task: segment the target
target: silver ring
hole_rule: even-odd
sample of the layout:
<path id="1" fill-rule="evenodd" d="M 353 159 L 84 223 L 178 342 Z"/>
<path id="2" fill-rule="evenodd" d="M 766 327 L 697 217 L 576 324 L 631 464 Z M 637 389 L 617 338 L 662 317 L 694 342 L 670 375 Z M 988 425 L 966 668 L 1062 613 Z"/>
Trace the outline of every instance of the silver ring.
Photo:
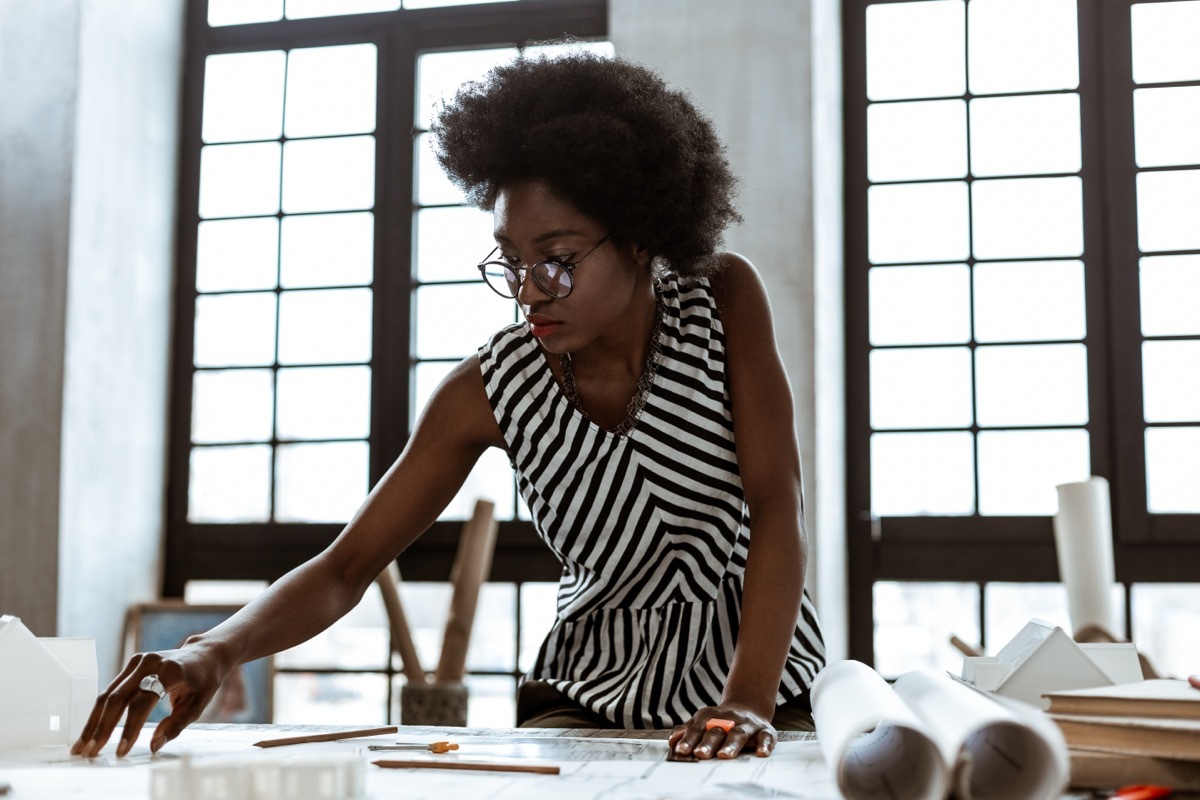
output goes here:
<path id="1" fill-rule="evenodd" d="M 156 694 L 160 700 L 166 693 L 166 689 L 156 674 L 152 674 L 144 677 L 138 686 L 141 690 L 150 692 Z"/>

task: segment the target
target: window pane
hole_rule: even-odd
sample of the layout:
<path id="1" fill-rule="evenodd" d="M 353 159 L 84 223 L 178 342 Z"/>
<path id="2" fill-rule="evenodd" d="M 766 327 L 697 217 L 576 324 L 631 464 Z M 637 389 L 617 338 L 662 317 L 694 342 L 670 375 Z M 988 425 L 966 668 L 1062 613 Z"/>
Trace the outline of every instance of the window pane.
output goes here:
<path id="1" fill-rule="evenodd" d="M 411 407 L 410 426 L 415 426 L 416 421 L 423 411 L 435 389 L 451 370 L 456 366 L 458 362 L 421 362 L 415 365 L 413 372 L 413 401 Z"/>
<path id="2" fill-rule="evenodd" d="M 202 139 L 207 143 L 262 139 L 276 139 L 280 136 L 283 113 L 283 84 L 286 54 L 280 50 L 212 55 L 206 57 L 202 122 Z"/>
<path id="3" fill-rule="evenodd" d="M 473 353 L 497 331 L 516 320 L 516 306 L 514 302 L 498 296 L 479 282 L 465 285 L 433 285 L 420 287 L 415 292 L 415 355 L 420 358 L 460 358 Z"/>
<path id="4" fill-rule="evenodd" d="M 969 7 L 969 55 L 970 91 L 974 94 L 1069 89 L 1078 87 L 1078 37 L 1076 23 L 1076 0 L 971 0 Z"/>
<path id="5" fill-rule="evenodd" d="M 302 644 L 279 653 L 275 657 L 276 667 L 305 668 L 386 669 L 389 659 L 390 628 L 381 593 L 372 586 L 364 595 L 361 601 L 349 612 L 323 631 Z"/>
<path id="6" fill-rule="evenodd" d="M 270 516 L 271 447 L 265 444 L 229 447 L 194 447 L 190 454 L 188 509 L 188 521 L 195 523 L 265 522 Z"/>
<path id="7" fill-rule="evenodd" d="M 369 284 L 373 279 L 374 237 L 374 218 L 372 213 L 344 213 L 339 214 L 286 217 L 282 220 L 280 283 L 283 288 L 358 285 Z"/>
<path id="8" fill-rule="evenodd" d="M 266 217 L 202 222 L 198 226 L 197 243 L 196 288 L 202 292 L 231 291 L 254 289 L 274 289 L 276 280 L 279 235 L 277 218 Z"/>
<path id="9" fill-rule="evenodd" d="M 971 356 L 968 347 L 873 350 L 870 355 L 870 390 L 871 424 L 874 429 L 895 428 L 944 428 L 969 426 L 972 420 L 971 397 Z"/>
<path id="10" fill-rule="evenodd" d="M 277 435 L 279 439 L 311 439 L 366 438 L 370 432 L 370 407 L 371 369 L 364 366 L 349 367 L 280 369 L 278 373 L 278 410 Z"/>
<path id="11" fill-rule="evenodd" d="M 1200 421 L 1200 341 L 1164 341 L 1144 342 L 1142 350 L 1143 363 L 1144 417 L 1147 422 Z M 1200 493 L 1200 483 L 1195 489 Z M 1195 311 L 1200 316 L 1200 308 Z"/>
<path id="12" fill-rule="evenodd" d="M 197 297 L 196 304 L 194 361 L 196 366 L 206 367 L 270 365 L 275 359 L 275 295 L 271 292 Z"/>
<path id="13" fill-rule="evenodd" d="M 970 108 L 971 122 L 971 171 L 977 177 L 1024 174 L 1078 172 L 1081 166 L 1081 147 L 1079 97 L 1075 94 L 1063 94 L 981 99 L 972 100 Z"/>
<path id="14" fill-rule="evenodd" d="M 287 18 L 294 19 L 389 11 L 400 8 L 400 0 L 287 0 Z"/>
<path id="15" fill-rule="evenodd" d="M 1192 635 L 1180 635 L 1181 631 L 1200 631 L 1200 583 L 1181 583 L 1177 584 L 1136 584 L 1132 585 L 1132 638 L 1139 651 L 1147 655 L 1161 674 L 1181 677 L 1196 673 L 1200 658 L 1200 637 Z"/>
<path id="16" fill-rule="evenodd" d="M 1031 619 L 1035 617 L 1061 627 L 1069 634 L 1073 631 L 1070 621 L 1066 590 L 1062 583 L 1018 583 L 996 582 L 985 585 L 985 630 L 987 635 L 988 651 L 993 654 L 1010 641 Z M 1118 618 L 1116 635 L 1120 636 L 1124 627 L 1124 589 L 1119 583 L 1112 587 L 1112 607 Z"/>
<path id="17" fill-rule="evenodd" d="M 979 586 L 968 583 L 929 583 L 878 581 L 873 584 L 874 646 L 876 669 L 885 677 L 896 677 L 911 670 L 925 668 L 943 670 L 957 674 L 961 672 L 962 654 L 950 644 L 950 636 L 956 635 L 965 642 L 977 645 L 980 641 L 979 616 Z"/>
<path id="18" fill-rule="evenodd" d="M 480 276 L 475 267 L 494 248 L 492 214 L 471 207 L 421 209 L 416 212 L 416 274 L 419 281 L 479 280 Z"/>
<path id="19" fill-rule="evenodd" d="M 446 507 L 438 519 L 449 520 L 468 519 L 473 512 L 475 501 L 480 498 L 490 500 L 495 504 L 494 515 L 497 519 L 513 519 L 514 513 L 515 478 L 506 453 L 496 448 L 490 448 L 483 453 L 458 492 Z"/>
<path id="20" fill-rule="evenodd" d="M 1076 257 L 1083 254 L 1082 181 L 1076 177 L 976 181 L 972 187 L 973 237 L 975 256 L 981 259 L 997 259 L 1056 256 Z"/>
<path id="21" fill-rule="evenodd" d="M 248 23 L 274 21 L 282 18 L 283 0 L 208 0 L 208 24 L 213 27 Z"/>
<path id="22" fill-rule="evenodd" d="M 878 433 L 871 436 L 871 511 L 878 516 L 893 516 L 927 514 L 972 514 L 975 508 L 974 491 L 973 443 L 971 433 L 963 432 L 943 433 Z"/>
<path id="23" fill-rule="evenodd" d="M 960 182 L 872 186 L 868 192 L 868 244 L 869 258 L 872 263 L 918 263 L 926 261 L 955 261 L 964 259 L 969 255 L 967 184 Z"/>
<path id="24" fill-rule="evenodd" d="M 539 650 L 557 615 L 557 583 L 543 582 L 521 584 L 521 643 L 518 669 L 523 672 L 530 670 L 534 665 Z"/>
<path id="25" fill-rule="evenodd" d="M 207 146 L 201 149 L 199 212 L 202 218 L 265 215 L 278 213 L 279 207 L 280 147 L 276 141 L 263 143 Z"/>
<path id="26" fill-rule="evenodd" d="M 432 146 L 432 137 L 428 134 L 421 134 L 415 137 L 417 158 L 416 169 L 416 199 L 420 205 L 455 205 L 465 203 L 465 195 L 450 180 L 437 162 Z"/>
<path id="27" fill-rule="evenodd" d="M 1133 4 L 1131 10 L 1133 80 L 1138 83 L 1160 83 L 1200 79 L 1200 50 L 1196 46 L 1196 31 L 1200 29 L 1200 0 L 1188 0 L 1184 2 L 1144 3 Z"/>
<path id="28" fill-rule="evenodd" d="M 979 508 L 982 515 L 1054 515 L 1058 509 L 1056 486 L 1063 483 L 1086 480 L 1090 474 L 1090 458 L 1089 435 L 1085 430 L 1050 430 L 1046 431 L 983 431 L 978 436 L 980 489 Z"/>
<path id="29" fill-rule="evenodd" d="M 369 488 L 369 449 L 366 442 L 340 442 L 336 443 L 279 445 L 276 458 L 275 519 L 281 522 L 321 522 L 340 523 L 348 521 L 365 499 Z"/>
<path id="30" fill-rule="evenodd" d="M 1147 428 L 1145 438 L 1147 478 L 1148 510 L 1152 513 L 1200 513 L 1200 450 L 1200 427 L 1171 427 L 1167 428 Z"/>
<path id="31" fill-rule="evenodd" d="M 1139 167 L 1149 167 L 1200 163 L 1200 138 L 1193 133 L 1200 128 L 1200 87 L 1189 87 L 1135 90 L 1134 95 L 1134 116 L 1136 151 L 1136 160 Z"/>
<path id="32" fill-rule="evenodd" d="M 193 381 L 192 425 L 192 442 L 211 443 L 269 440 L 271 433 L 273 406 L 273 384 L 271 370 L 259 369 L 196 371 Z"/>
<path id="33" fill-rule="evenodd" d="M 376 95 L 376 46 L 371 43 L 326 47 L 293 49 L 289 54 L 287 69 L 287 95 L 285 133 L 290 138 L 371 132 L 375 129 Z M 289 0 L 289 17 L 295 1 Z"/>
<path id="34" fill-rule="evenodd" d="M 375 140 L 370 136 L 289 141 L 284 149 L 282 205 L 285 213 L 297 213 L 371 208 L 374 204 Z"/>
<path id="35" fill-rule="evenodd" d="M 926 102 L 873 104 L 867 108 L 868 154 L 868 177 L 872 182 L 964 177 L 967 170 L 966 103 L 960 100 Z"/>
<path id="36" fill-rule="evenodd" d="M 1143 334 L 1147 336 L 1188 335 L 1200 334 L 1200 275 L 1200 255 L 1149 257 L 1141 259 L 1140 276 L 1141 325 Z"/>
<path id="37" fill-rule="evenodd" d="M 1145 172 L 1137 174 L 1137 199 L 1139 245 L 1142 252 L 1200 249 L 1200 225 L 1195 224 L 1200 217 L 1200 169 L 1161 172 Z"/>
<path id="38" fill-rule="evenodd" d="M 475 727 L 510 727 L 516 723 L 515 701 L 516 680 L 509 677 L 495 676 L 469 675 L 464 678 L 468 691 L 467 725 Z"/>
<path id="39" fill-rule="evenodd" d="M 479 80 L 493 67 L 512 60 L 519 54 L 515 47 L 427 53 L 417 56 L 417 98 L 416 121 L 419 128 L 428 129 L 435 111 L 440 109 L 442 102 L 450 100 L 461 86 L 468 81 Z M 407 7 L 414 7 L 410 2 Z"/>
<path id="40" fill-rule="evenodd" d="M 875 4 L 866 8 L 867 94 L 871 100 L 896 99 L 962 95 L 965 89 L 965 66 L 964 5 L 961 0 L 932 0 L 927 2 Z"/>
<path id="41" fill-rule="evenodd" d="M 466 665 L 467 669 L 473 671 L 480 670 L 513 671 L 516 666 L 516 585 L 511 583 L 494 583 L 488 582 L 481 587 Z"/>
<path id="42" fill-rule="evenodd" d="M 969 274 L 965 265 L 872 268 L 869 274 L 870 341 L 874 345 L 966 343 L 970 338 Z"/>
<path id="43" fill-rule="evenodd" d="M 1082 339 L 1086 334 L 1084 271 L 1082 261 L 1048 261 L 1044 262 L 980 263 L 974 267 L 975 339 L 980 342 Z"/>
<path id="44" fill-rule="evenodd" d="M 440 657 L 442 639 L 451 599 L 451 585 L 446 583 L 402 581 L 399 588 L 402 603 L 409 623 L 414 645 L 422 665 L 427 669 L 435 668 Z M 405 560 L 402 554 L 399 560 L 400 571 L 404 573 Z"/>
<path id="45" fill-rule="evenodd" d="M 983 346 L 976 348 L 976 406 L 980 426 L 1067 425 L 1082 425 L 1088 422 L 1087 375 L 1087 358 L 1085 345 L 1080 344 L 1057 345 Z"/>
<path id="46" fill-rule="evenodd" d="M 279 364 L 306 364 L 364 362 L 372 357 L 372 293 L 370 289 L 345 289 L 341 290 L 283 292 L 280 297 Z"/>
<path id="47" fill-rule="evenodd" d="M 277 673 L 274 677 L 274 707 L 273 722 L 278 725 L 345 725 L 349 719 L 360 725 L 381 725 L 386 721 L 387 699 L 387 676 L 382 674 Z"/>

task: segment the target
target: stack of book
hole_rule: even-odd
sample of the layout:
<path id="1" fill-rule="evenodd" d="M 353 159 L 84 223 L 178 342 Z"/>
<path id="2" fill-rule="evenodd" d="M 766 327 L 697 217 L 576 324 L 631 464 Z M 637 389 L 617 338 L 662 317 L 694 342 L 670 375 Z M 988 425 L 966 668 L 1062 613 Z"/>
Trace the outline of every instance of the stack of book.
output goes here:
<path id="1" fill-rule="evenodd" d="M 1200 690 L 1183 680 L 1147 680 L 1134 683 L 1046 694 L 1049 714 L 1062 732 L 1071 754 L 1072 785 L 1083 788 L 1140 783 L 1160 783 L 1181 790 L 1200 790 Z"/>

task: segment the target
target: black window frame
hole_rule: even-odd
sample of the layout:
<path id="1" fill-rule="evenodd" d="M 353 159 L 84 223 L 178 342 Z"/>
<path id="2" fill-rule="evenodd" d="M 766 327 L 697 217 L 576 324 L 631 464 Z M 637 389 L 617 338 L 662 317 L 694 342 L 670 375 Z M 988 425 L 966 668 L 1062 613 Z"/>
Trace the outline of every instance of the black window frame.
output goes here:
<path id="1" fill-rule="evenodd" d="M 414 152 L 412 139 L 417 54 L 424 51 L 555 40 L 566 33 L 583 38 L 607 37 L 607 0 L 529 0 L 258 23 L 209 28 L 207 0 L 188 0 L 183 79 L 171 383 L 165 557 L 161 586 L 163 597 L 181 597 L 188 580 L 274 580 L 322 550 L 343 530 L 344 524 L 264 523 L 192 523 L 187 517 L 196 287 L 195 280 L 204 70 L 208 55 L 370 42 L 378 47 L 374 254 L 371 417 L 369 481 L 373 487 L 399 455 L 407 441 L 412 400 L 411 301 L 417 282 L 413 273 Z M 491 579 L 510 582 L 557 581 L 562 567 L 525 520 L 501 520 Z M 449 575 L 462 522 L 438 521 L 398 559 L 406 580 L 441 581 Z"/>
<path id="2" fill-rule="evenodd" d="M 1089 430 L 1092 474 L 1105 476 L 1111 484 L 1116 579 L 1125 586 L 1126 637 L 1130 635 L 1132 583 L 1195 582 L 1200 561 L 1200 514 L 1150 514 L 1146 508 L 1146 481 L 1142 407 L 1141 347 L 1133 126 L 1133 81 L 1131 71 L 1130 8 L 1138 2 L 1166 2 L 1170 0 L 1077 0 L 1078 13 L 1084 240 L 1088 362 Z M 870 456 L 867 217 L 867 116 L 865 19 L 867 6 L 911 0 L 846 0 L 842 5 L 844 118 L 847 470 L 847 536 L 850 657 L 874 664 L 873 585 L 880 580 L 979 583 L 979 631 L 986 637 L 984 587 L 989 581 L 1054 582 L 1059 580 L 1051 517 L 1027 516 L 951 516 L 871 517 Z"/>

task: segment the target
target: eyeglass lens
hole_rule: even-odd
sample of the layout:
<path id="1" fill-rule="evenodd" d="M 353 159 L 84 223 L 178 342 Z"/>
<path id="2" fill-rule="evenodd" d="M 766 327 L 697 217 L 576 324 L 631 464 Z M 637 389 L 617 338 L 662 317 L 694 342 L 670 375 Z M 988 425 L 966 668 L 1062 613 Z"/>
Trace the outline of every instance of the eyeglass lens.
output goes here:
<path id="1" fill-rule="evenodd" d="M 566 296 L 571 290 L 573 284 L 570 272 L 562 265 L 551 262 L 539 262 L 530 267 L 535 281 L 542 290 L 551 296 L 557 298 Z M 518 271 L 507 265 L 493 262 L 486 265 L 484 276 L 497 292 L 514 298 L 518 295 L 521 285 L 521 277 Z"/>

